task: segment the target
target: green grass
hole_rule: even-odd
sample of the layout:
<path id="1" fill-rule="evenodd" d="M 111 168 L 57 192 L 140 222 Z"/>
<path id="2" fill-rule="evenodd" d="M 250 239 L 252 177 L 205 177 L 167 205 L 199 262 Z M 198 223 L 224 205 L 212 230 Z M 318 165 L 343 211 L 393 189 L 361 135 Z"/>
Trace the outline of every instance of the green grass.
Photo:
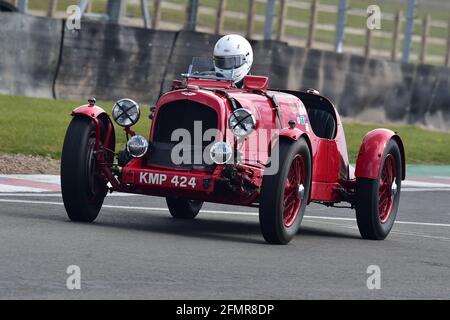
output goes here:
<path id="1" fill-rule="evenodd" d="M 41 99 L 21 97 L 5 96 L 0 96 L 0 146 L 0 152 L 11 153 L 46 155 L 56 158 L 60 157 L 65 132 L 71 119 L 70 113 L 73 108 L 86 103 L 82 101 L 72 101 Z M 404 140 L 408 164 L 450 164 L 450 149 L 448 145 L 450 141 L 450 133 L 430 131 L 413 126 L 364 124 L 348 122 L 344 124 L 349 152 L 350 160 L 353 164 L 363 137 L 369 130 L 382 126 L 386 127 L 398 132 Z M 148 136 L 150 124 L 148 119 L 149 107 L 140 105 L 143 112 L 140 123 L 134 128 L 142 136 Z M 121 128 L 116 126 L 116 131 L 119 147 L 125 143 L 125 138 Z M 98 101 L 98 105 L 102 106 L 108 113 L 114 103 Z"/>
<path id="2" fill-rule="evenodd" d="M 4 96 L 0 95 L 0 133 L 0 152 L 9 153 L 15 153 L 39 155 L 47 155 L 53 158 L 60 158 L 65 132 L 72 118 L 69 113 L 76 107 L 88 103 L 84 101 L 72 101 L 41 99 L 22 97 Z M 149 110 L 148 106 L 141 105 L 142 113 L 141 120 L 134 129 L 138 133 L 144 136 L 148 136 L 149 130 L 149 119 L 148 121 Z M 115 127 L 118 140 L 118 146 L 125 143 L 125 136 L 122 128 L 116 125 Z M 97 105 L 102 106 L 109 114 L 113 106 L 113 102 L 98 101 Z"/>
<path id="3" fill-rule="evenodd" d="M 404 143 L 407 163 L 412 164 L 450 164 L 450 149 L 448 145 L 450 141 L 450 133 L 433 131 L 424 129 L 411 125 L 407 125 L 365 124 L 354 122 L 346 122 L 344 126 L 349 152 L 349 156 L 350 162 L 354 163 L 363 137 L 369 131 L 379 127 L 384 127 L 399 133 Z"/>

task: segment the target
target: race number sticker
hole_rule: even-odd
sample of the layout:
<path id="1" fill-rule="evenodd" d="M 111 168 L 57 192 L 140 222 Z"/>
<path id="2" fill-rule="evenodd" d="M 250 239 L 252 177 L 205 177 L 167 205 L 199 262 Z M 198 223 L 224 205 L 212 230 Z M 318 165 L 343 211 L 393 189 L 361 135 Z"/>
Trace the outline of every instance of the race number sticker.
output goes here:
<path id="1" fill-rule="evenodd" d="M 299 122 L 300 124 L 305 126 L 305 129 L 308 133 L 309 131 L 309 125 L 308 120 L 305 115 L 300 115 L 299 118 Z"/>

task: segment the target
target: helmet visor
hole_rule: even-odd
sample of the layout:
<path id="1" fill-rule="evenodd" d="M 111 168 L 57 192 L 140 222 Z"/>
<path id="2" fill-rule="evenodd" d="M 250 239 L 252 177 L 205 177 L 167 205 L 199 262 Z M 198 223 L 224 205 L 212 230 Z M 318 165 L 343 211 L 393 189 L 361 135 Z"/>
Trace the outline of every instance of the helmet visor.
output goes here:
<path id="1" fill-rule="evenodd" d="M 246 60 L 244 56 L 242 55 L 238 55 L 240 56 L 228 56 L 224 57 L 216 56 L 214 58 L 214 63 L 217 68 L 222 69 L 232 69 L 241 67 L 245 62 Z"/>

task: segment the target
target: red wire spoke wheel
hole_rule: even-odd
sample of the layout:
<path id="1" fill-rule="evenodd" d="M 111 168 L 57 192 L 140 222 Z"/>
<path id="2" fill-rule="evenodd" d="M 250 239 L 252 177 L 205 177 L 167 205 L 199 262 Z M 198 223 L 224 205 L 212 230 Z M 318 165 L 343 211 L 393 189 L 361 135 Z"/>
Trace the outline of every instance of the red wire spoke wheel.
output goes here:
<path id="1" fill-rule="evenodd" d="M 286 181 L 284 193 L 284 206 L 283 221 L 285 226 L 288 227 L 292 226 L 296 219 L 303 199 L 304 189 L 305 171 L 305 167 L 303 159 L 301 155 L 296 155 L 293 160 Z"/>
<path id="2" fill-rule="evenodd" d="M 396 176 L 396 171 L 395 160 L 392 154 L 388 154 L 384 162 L 383 168 L 381 172 L 381 176 L 379 190 L 379 217 L 382 224 L 386 223 L 391 214 L 396 190 L 396 184 L 395 180 Z"/>
<path id="3" fill-rule="evenodd" d="M 67 213 L 70 220 L 80 222 L 92 222 L 97 218 L 108 190 L 105 179 L 101 177 L 99 165 L 95 157 L 95 145 L 96 127 L 93 121 L 85 117 L 78 116 L 73 118 L 67 130 L 64 142 L 61 160 L 61 188 L 64 205 Z M 101 138 L 100 144 L 102 152 L 107 152 L 102 148 L 106 127 L 100 118 Z M 115 138 L 111 137 L 109 144 L 106 148 L 110 150 L 115 150 Z M 113 159 L 113 155 L 110 151 L 105 157 L 106 162 L 112 163 Z"/>
<path id="4" fill-rule="evenodd" d="M 379 240 L 385 239 L 390 232 L 394 224 L 398 209 L 401 187 L 402 159 L 399 147 L 396 141 L 392 138 L 386 146 L 379 171 L 378 179 L 357 178 L 356 199 L 356 215 L 358 227 L 361 235 L 364 239 Z"/>
<path id="5" fill-rule="evenodd" d="M 311 153 L 305 138 L 301 138 L 297 141 L 280 140 L 278 146 L 273 149 L 272 155 L 277 151 L 279 156 L 278 160 L 279 166 L 277 172 L 274 174 L 264 176 L 260 198 L 259 215 L 260 224 L 262 233 L 266 241 L 272 244 L 287 244 L 295 235 L 298 232 L 309 198 L 311 182 Z"/>

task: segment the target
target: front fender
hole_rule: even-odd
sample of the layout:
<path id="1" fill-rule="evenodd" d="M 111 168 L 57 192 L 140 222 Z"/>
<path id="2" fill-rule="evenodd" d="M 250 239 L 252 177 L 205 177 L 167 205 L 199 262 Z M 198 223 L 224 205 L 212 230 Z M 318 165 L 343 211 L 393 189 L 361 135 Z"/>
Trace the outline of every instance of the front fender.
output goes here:
<path id="1" fill-rule="evenodd" d="M 312 147 L 311 141 L 307 133 L 298 128 L 285 128 L 280 130 L 278 135 L 277 137 L 278 139 L 283 138 L 293 141 L 297 141 L 298 140 L 302 137 L 305 139 L 311 151 L 311 153 L 313 152 Z M 273 141 L 272 144 L 273 144 L 277 141 Z"/>
<path id="2" fill-rule="evenodd" d="M 101 139 L 104 146 L 110 146 L 111 139 L 115 137 L 114 127 L 112 122 L 108 114 L 100 107 L 96 105 L 92 104 L 88 104 L 79 107 L 73 110 L 71 114 L 74 117 L 80 116 L 85 117 L 92 119 L 95 124 L 96 128 L 96 149 L 98 152 Z M 101 131 L 103 127 L 104 132 Z"/>
<path id="3" fill-rule="evenodd" d="M 378 178 L 384 152 L 386 146 L 391 139 L 395 139 L 400 149 L 402 165 L 402 180 L 405 180 L 405 153 L 403 143 L 400 137 L 394 131 L 387 129 L 376 129 L 367 133 L 364 138 L 360 147 L 356 163 L 355 176 L 358 178 L 363 178 L 376 179 Z"/>
<path id="4" fill-rule="evenodd" d="M 79 107 L 73 110 L 71 114 L 72 116 L 76 116 L 80 115 L 82 116 L 86 116 L 94 120 L 98 118 L 101 114 L 103 114 L 107 115 L 107 113 L 100 107 L 96 105 L 92 105 L 88 104 Z"/>
<path id="5" fill-rule="evenodd" d="M 284 128 L 279 131 L 279 137 L 283 137 L 287 138 L 291 140 L 297 141 L 302 135 L 306 135 L 307 134 L 300 129 L 298 128 Z"/>

